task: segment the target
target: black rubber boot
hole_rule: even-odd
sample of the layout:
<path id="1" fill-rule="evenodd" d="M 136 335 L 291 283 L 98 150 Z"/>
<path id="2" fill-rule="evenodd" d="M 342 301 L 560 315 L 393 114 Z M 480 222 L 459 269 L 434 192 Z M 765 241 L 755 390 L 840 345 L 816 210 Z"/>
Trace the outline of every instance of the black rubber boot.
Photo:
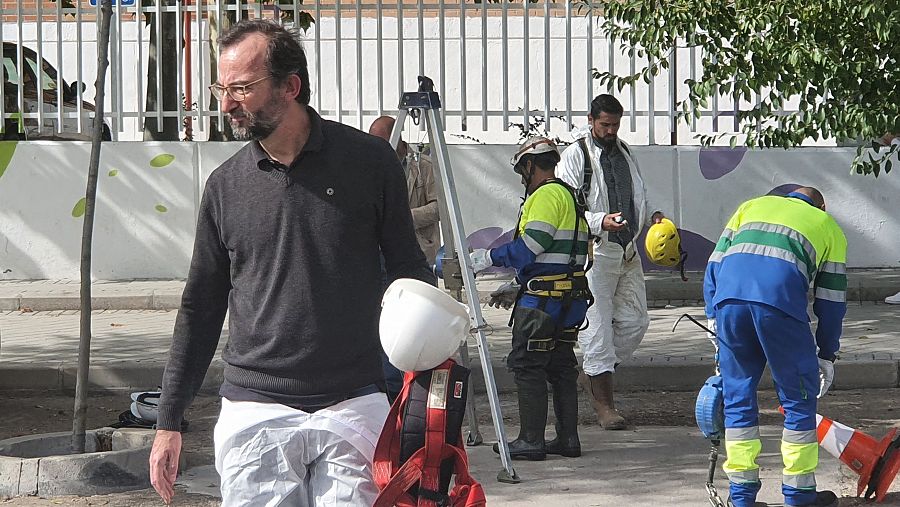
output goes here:
<path id="1" fill-rule="evenodd" d="M 568 457 L 581 457 L 581 447 L 577 431 L 578 417 L 578 397 L 576 376 L 571 379 L 561 380 L 553 385 L 553 403 L 556 420 L 556 437 L 546 443 L 546 453 Z"/>
<path id="2" fill-rule="evenodd" d="M 519 412 L 520 418 L 520 432 L 517 439 L 509 443 L 510 456 L 514 459 L 523 459 L 533 461 L 540 461 L 546 458 L 544 435 L 548 409 L 547 381 L 542 378 L 523 380 L 517 379 Z M 499 444 L 494 444 L 493 448 L 494 452 L 499 454 Z"/>

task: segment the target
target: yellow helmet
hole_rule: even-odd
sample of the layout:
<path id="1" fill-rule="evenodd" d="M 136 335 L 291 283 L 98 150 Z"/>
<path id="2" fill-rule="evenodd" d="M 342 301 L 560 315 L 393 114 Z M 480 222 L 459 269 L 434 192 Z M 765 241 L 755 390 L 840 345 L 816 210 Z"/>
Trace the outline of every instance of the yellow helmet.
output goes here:
<path id="1" fill-rule="evenodd" d="M 675 224 L 667 218 L 663 218 L 661 222 L 651 226 L 646 235 L 645 246 L 647 257 L 650 261 L 658 265 L 666 267 L 673 267 L 678 266 L 681 261 L 680 237 Z"/>

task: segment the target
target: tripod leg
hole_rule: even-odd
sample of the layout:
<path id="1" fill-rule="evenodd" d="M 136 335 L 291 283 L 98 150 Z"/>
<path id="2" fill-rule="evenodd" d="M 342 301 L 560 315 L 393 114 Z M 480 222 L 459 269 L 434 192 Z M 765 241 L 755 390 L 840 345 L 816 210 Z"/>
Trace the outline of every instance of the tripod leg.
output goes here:
<path id="1" fill-rule="evenodd" d="M 447 227 L 455 241 L 457 256 L 460 263 L 460 273 L 465 291 L 469 315 L 476 333 L 477 344 L 495 431 L 498 441 L 498 448 L 503 468 L 497 476 L 499 482 L 516 483 L 521 482 L 513 467 L 505 432 L 497 389 L 484 330 L 484 321 L 481 311 L 475 279 L 468 253 L 468 242 L 464 231 L 446 144 L 443 135 L 443 128 L 439 112 L 434 108 L 424 110 L 429 135 L 437 165 L 437 174 L 449 217 L 448 223 L 442 223 L 442 228 Z"/>
<path id="2" fill-rule="evenodd" d="M 475 405 L 474 390 L 474 378 L 468 383 L 467 404 L 467 417 L 469 428 L 469 434 L 466 442 L 467 446 L 477 446 L 483 444 L 483 437 L 480 432 Z M 468 353 L 468 345 L 465 341 L 459 348 L 460 359 L 463 367 L 470 369 L 470 361 Z"/>

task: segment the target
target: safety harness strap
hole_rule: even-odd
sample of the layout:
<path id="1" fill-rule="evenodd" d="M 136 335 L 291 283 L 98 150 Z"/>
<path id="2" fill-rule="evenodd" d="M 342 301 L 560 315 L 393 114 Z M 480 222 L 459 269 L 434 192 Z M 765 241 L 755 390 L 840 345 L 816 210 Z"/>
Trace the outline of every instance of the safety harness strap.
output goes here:
<path id="1" fill-rule="evenodd" d="M 443 389 L 434 389 L 429 392 L 429 402 L 426 408 L 426 430 L 425 445 L 417 450 L 401 466 L 400 461 L 401 434 L 403 423 L 399 413 L 406 412 L 412 383 L 416 376 L 429 372 L 405 372 L 403 390 L 392 406 L 375 450 L 373 475 L 380 492 L 373 507 L 482 507 L 487 502 L 481 485 L 472 478 L 468 471 L 468 463 L 461 439 L 454 445 L 446 443 L 447 414 L 440 401 L 448 395 L 449 386 L 445 384 Z M 452 460 L 455 474 L 454 487 L 448 494 L 440 491 L 440 466 L 447 458 Z M 433 379 L 436 371 L 442 370 L 447 372 L 447 376 L 456 363 L 449 359 L 431 371 Z M 416 497 L 408 492 L 417 484 Z"/>
<path id="2" fill-rule="evenodd" d="M 587 144 L 587 136 L 580 138 L 578 144 L 583 154 L 583 184 L 578 188 L 577 199 L 583 207 L 587 205 L 587 198 L 590 191 L 593 173 L 593 169 L 590 157 L 589 148 Z"/>
<path id="3" fill-rule="evenodd" d="M 527 282 L 525 286 L 525 292 L 531 295 L 545 297 L 564 297 L 568 295 L 575 298 L 581 295 L 578 291 L 584 291 L 588 289 L 588 283 L 584 272 L 580 271 L 572 274 L 567 273 L 555 275 L 546 275 L 534 277 Z M 565 294 L 574 292 L 576 294 Z"/>
<path id="4" fill-rule="evenodd" d="M 558 343 L 564 343 L 573 344 L 577 343 L 577 336 L 580 330 L 577 326 L 572 328 L 564 329 L 559 335 L 549 338 L 539 338 L 527 340 L 526 351 L 549 352 L 555 349 Z"/>

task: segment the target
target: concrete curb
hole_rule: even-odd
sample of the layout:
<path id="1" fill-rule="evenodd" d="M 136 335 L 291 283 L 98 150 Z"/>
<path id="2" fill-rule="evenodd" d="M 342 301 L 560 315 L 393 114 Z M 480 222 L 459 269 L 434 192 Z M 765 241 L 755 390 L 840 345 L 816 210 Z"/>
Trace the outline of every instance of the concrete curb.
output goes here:
<path id="1" fill-rule="evenodd" d="M 23 363 L 12 363 L 0 364 L 0 391 L 51 391 L 73 393 L 76 386 L 77 366 L 76 361 L 41 364 Z M 153 390 L 160 386 L 165 367 L 165 361 L 117 361 L 96 363 L 90 366 L 89 379 L 91 392 Z M 214 360 L 210 366 L 201 389 L 205 391 L 216 391 L 223 381 L 224 363 L 220 360 Z"/>
<path id="2" fill-rule="evenodd" d="M 169 294 L 150 294 L 148 295 L 129 295 L 92 297 L 92 310 L 164 310 L 179 309 L 182 296 Z M 35 311 L 80 310 L 80 300 L 78 296 L 45 296 L 31 297 L 18 296 L 0 298 L 0 311 L 14 311 L 24 309 Z"/>
<path id="3" fill-rule="evenodd" d="M 663 391 L 686 392 L 697 391 L 714 372 L 714 367 L 711 361 L 692 360 L 661 357 L 653 357 L 624 364 L 616 371 L 616 389 L 623 392 L 634 391 Z M 835 366 L 835 380 L 831 389 L 838 390 L 900 388 L 900 360 L 875 360 L 873 361 L 839 361 Z M 494 359 L 494 376 L 499 392 L 515 392 L 516 388 L 513 377 L 505 366 Z M 485 393 L 484 383 L 480 365 L 472 364 L 472 373 L 476 392 Z M 771 376 L 767 369 L 760 384 L 761 389 L 773 389 Z"/>
<path id="4" fill-rule="evenodd" d="M 651 307 L 660 307 L 669 304 L 677 306 L 688 304 L 695 305 L 703 300 L 702 290 L 703 272 L 688 272 L 689 281 L 683 283 L 675 273 L 653 271 L 646 273 L 647 300 Z M 91 299 L 94 310 L 170 310 L 179 308 L 181 301 L 180 291 L 171 287 L 164 290 L 145 287 L 142 289 L 130 289 L 134 292 L 117 295 L 96 296 Z M 900 270 L 870 270 L 871 272 L 854 276 L 852 272 L 849 277 L 847 299 L 852 302 L 875 301 L 880 302 L 900 289 Z M 0 311 L 13 311 L 27 308 L 34 311 L 77 310 L 81 307 L 77 291 L 67 290 L 58 295 L 32 296 L 25 292 L 19 294 L 0 297 Z M 508 278 L 485 277 L 477 280 L 480 301 L 483 305 L 488 302 L 491 292 L 507 282 Z"/>
<path id="5" fill-rule="evenodd" d="M 710 359 L 655 356 L 623 364 L 616 373 L 617 390 L 628 392 L 651 390 L 688 392 L 697 390 L 715 370 Z M 0 364 L 0 391 L 53 391 L 71 393 L 75 390 L 76 367 L 74 362 L 45 364 L 12 363 Z M 163 361 L 117 361 L 92 364 L 89 376 L 92 392 L 154 389 L 160 385 L 165 365 Z M 877 360 L 862 360 L 837 361 L 835 368 L 835 380 L 832 390 L 842 390 L 900 387 L 900 360 L 889 359 Z M 515 384 L 512 375 L 505 366 L 505 357 L 492 357 L 494 377 L 499 392 L 515 392 Z M 224 363 L 218 359 L 211 364 L 201 389 L 211 393 L 218 389 L 223 379 Z M 476 355 L 472 355 L 472 378 L 476 392 L 484 392 L 484 382 L 481 368 Z M 761 383 L 762 389 L 772 389 L 771 378 L 767 370 Z"/>
<path id="6" fill-rule="evenodd" d="M 9 497 L 23 495 L 55 496 L 62 495 L 91 495 L 143 489 L 149 487 L 149 456 L 155 432 L 150 430 L 103 428 L 86 432 L 86 454 L 71 454 L 71 433 L 65 432 L 23 436 L 0 441 L 0 497 Z"/>

